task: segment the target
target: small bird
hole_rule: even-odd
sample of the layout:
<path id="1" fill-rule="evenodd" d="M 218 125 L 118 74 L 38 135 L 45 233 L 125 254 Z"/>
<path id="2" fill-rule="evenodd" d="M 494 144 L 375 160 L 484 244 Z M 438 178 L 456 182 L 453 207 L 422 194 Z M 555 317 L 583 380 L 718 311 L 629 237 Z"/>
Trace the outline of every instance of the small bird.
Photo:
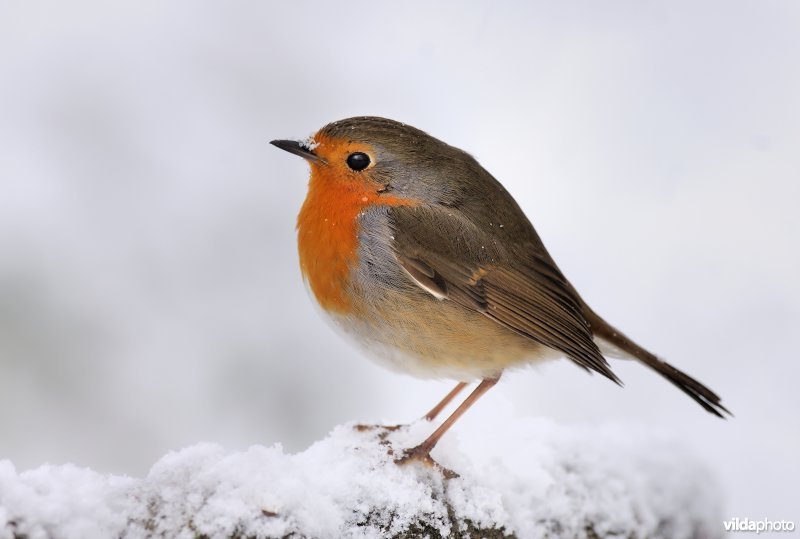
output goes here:
<path id="1" fill-rule="evenodd" d="M 585 303 L 554 262 L 525 214 L 504 187 L 470 155 L 411 126 L 380 117 L 355 117 L 330 123 L 306 140 L 273 140 L 272 145 L 306 159 L 311 169 L 308 192 L 297 219 L 298 245 L 301 272 L 315 299 L 337 326 L 390 368 L 420 377 L 455 379 L 459 384 L 424 417 L 431 420 L 471 381 L 482 380 L 462 404 L 422 444 L 407 450 L 397 462 L 421 461 L 435 466 L 429 454 L 441 437 L 468 408 L 498 381 L 505 369 L 565 356 L 590 373 L 594 371 L 621 385 L 602 354 L 638 360 L 663 376 L 718 418 L 728 411 L 715 393 L 696 380 L 656 357 L 606 322 Z"/>

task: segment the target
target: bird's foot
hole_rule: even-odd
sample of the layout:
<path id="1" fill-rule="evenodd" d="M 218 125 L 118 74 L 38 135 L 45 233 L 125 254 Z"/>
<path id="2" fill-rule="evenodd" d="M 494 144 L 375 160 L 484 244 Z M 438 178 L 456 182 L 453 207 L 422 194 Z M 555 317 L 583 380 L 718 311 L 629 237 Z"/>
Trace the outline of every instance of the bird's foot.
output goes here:
<path id="1" fill-rule="evenodd" d="M 428 467 L 436 469 L 442 474 L 445 479 L 451 479 L 459 477 L 459 474 L 443 466 L 434 460 L 430 455 L 430 450 L 422 444 L 413 448 L 405 450 L 402 457 L 397 458 L 394 462 L 398 465 L 406 465 L 412 462 L 419 462 Z"/>
<path id="2" fill-rule="evenodd" d="M 373 430 L 381 430 L 386 431 L 386 433 L 395 431 L 407 426 L 408 425 L 382 425 L 372 424 L 374 425 L 366 424 L 356 424 L 353 428 L 359 432 L 365 432 Z"/>
<path id="3" fill-rule="evenodd" d="M 400 429 L 407 427 L 407 425 L 378 425 L 356 424 L 353 428 L 359 432 L 365 432 L 378 431 L 377 438 L 379 444 L 386 447 L 389 455 L 394 455 L 391 442 L 388 439 L 390 434 Z"/>

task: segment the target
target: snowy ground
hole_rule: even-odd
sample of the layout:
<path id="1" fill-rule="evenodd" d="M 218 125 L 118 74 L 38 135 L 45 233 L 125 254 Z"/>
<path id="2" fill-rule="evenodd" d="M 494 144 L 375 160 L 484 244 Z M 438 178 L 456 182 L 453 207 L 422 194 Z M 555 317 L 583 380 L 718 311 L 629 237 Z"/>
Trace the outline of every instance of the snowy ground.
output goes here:
<path id="1" fill-rule="evenodd" d="M 468 529 L 526 538 L 551 537 L 652 537 L 715 537 L 722 531 L 718 487 L 703 464 L 673 439 L 660 434 L 610 426 L 585 428 L 565 427 L 544 419 L 501 419 L 478 429 L 460 430 L 444 439 L 433 455 L 443 464 L 461 475 L 447 480 L 437 470 L 418 465 L 398 467 L 389 452 L 415 444 L 431 432 L 431 424 L 423 421 L 390 433 L 381 429 L 358 432 L 352 424 L 337 426 L 329 436 L 297 454 L 286 454 L 280 446 L 254 446 L 242 452 L 230 451 L 214 444 L 200 444 L 163 456 L 143 479 L 105 475 L 70 465 L 46 466 L 18 473 L 10 461 L 0 461 L 0 538 L 187 537 L 281 537 L 291 534 L 323 538 L 402 536 L 412 530 L 445 536 Z"/>

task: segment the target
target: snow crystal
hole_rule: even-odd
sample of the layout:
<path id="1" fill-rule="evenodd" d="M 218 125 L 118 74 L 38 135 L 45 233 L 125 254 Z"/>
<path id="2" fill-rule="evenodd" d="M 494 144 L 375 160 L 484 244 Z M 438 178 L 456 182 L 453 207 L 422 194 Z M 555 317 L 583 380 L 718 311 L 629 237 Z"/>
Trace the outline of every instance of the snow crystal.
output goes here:
<path id="1" fill-rule="evenodd" d="M 312 151 L 318 147 L 319 143 L 313 137 L 309 137 L 305 139 L 298 141 L 301 146 L 306 149 Z"/>
<path id="2" fill-rule="evenodd" d="M 442 440 L 433 457 L 461 476 L 446 480 L 439 470 L 418 464 L 399 466 L 393 462 L 398 454 L 425 438 L 435 425 L 422 421 L 394 430 L 379 428 L 358 429 L 352 424 L 342 425 L 301 453 L 287 455 L 280 446 L 255 446 L 238 453 L 213 444 L 200 444 L 164 456 L 143 479 L 103 475 L 70 465 L 42 467 L 19 474 L 9 461 L 0 461 L 0 538 L 61 538 L 152 537 L 281 537 L 291 534 L 320 538 L 393 536 L 416 528 L 446 536 L 468 529 L 497 530 L 523 538 L 608 536 L 665 537 L 717 536 L 722 531 L 717 488 L 705 467 L 676 441 L 660 434 L 619 427 L 566 427 L 546 419 L 498 419 L 475 429 L 457 429 Z"/>

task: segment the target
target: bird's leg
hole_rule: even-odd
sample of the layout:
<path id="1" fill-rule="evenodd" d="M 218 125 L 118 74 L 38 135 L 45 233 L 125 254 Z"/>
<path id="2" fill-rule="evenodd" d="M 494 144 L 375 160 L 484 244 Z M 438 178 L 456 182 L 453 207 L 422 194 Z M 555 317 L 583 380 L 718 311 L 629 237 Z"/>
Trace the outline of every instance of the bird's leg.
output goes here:
<path id="1" fill-rule="evenodd" d="M 437 417 L 444 407 L 448 405 L 462 389 L 469 384 L 466 382 L 461 382 L 452 390 L 447 394 L 441 402 L 440 402 L 423 417 L 426 420 L 431 421 Z M 397 430 L 406 425 L 393 425 L 389 426 L 385 425 L 376 425 L 358 424 L 354 427 L 359 431 L 367 431 L 379 428 L 388 431 L 392 431 Z"/>
<path id="2" fill-rule="evenodd" d="M 441 411 L 455 398 L 457 394 L 461 391 L 468 385 L 467 382 L 461 382 L 452 390 L 433 408 L 423 417 L 426 421 L 431 421 L 436 418 Z"/>
<path id="3" fill-rule="evenodd" d="M 446 420 L 424 441 L 418 446 L 405 450 L 403 456 L 394 461 L 398 464 L 405 464 L 412 461 L 419 461 L 431 466 L 438 465 L 430 456 L 430 453 L 440 439 L 465 412 L 485 393 L 499 381 L 499 376 L 496 378 L 490 378 L 482 380 L 478 386 Z M 457 475 L 448 470 L 445 470 L 445 476 L 453 477 Z"/>

